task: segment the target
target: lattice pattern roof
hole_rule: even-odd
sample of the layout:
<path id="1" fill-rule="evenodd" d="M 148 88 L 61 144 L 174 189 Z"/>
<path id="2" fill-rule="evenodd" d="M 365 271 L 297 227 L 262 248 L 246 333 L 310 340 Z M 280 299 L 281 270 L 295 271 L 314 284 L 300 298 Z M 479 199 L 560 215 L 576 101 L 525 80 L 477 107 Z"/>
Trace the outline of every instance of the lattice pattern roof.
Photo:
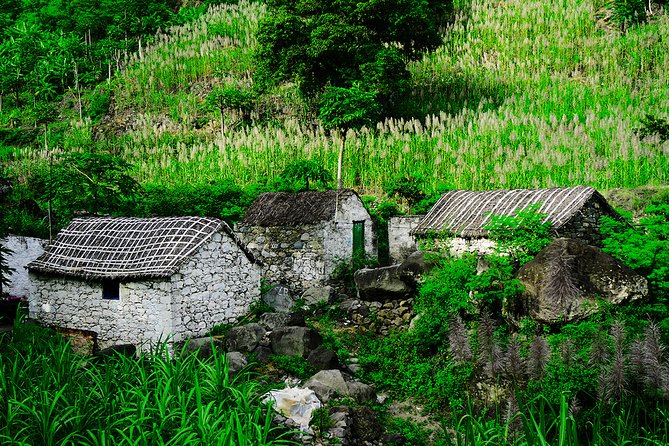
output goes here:
<path id="1" fill-rule="evenodd" d="M 242 223 L 257 226 L 276 226 L 289 225 L 310 224 L 333 219 L 335 214 L 337 195 L 337 191 L 333 190 L 323 191 L 324 192 L 308 191 L 296 193 L 279 192 L 275 193 L 264 193 L 250 206 L 245 215 Z M 349 188 L 339 191 L 340 203 L 356 193 Z"/>
<path id="2" fill-rule="evenodd" d="M 216 232 L 221 231 L 229 234 L 246 255 L 251 256 L 239 241 L 225 222 L 215 218 L 192 217 L 130 218 L 122 217 L 88 217 L 73 219 L 58 235 L 54 242 L 48 246 L 42 255 L 27 266 L 31 271 L 80 277 L 88 279 L 125 279 L 145 277 L 168 277 L 176 273 L 182 264 L 204 243 Z"/>
<path id="3" fill-rule="evenodd" d="M 602 203 L 607 211 L 615 213 L 603 197 L 594 188 L 586 186 L 557 188 L 480 191 L 455 190 L 445 192 L 412 232 L 417 235 L 424 235 L 430 232 L 443 232 L 462 237 L 484 237 L 488 234 L 484 228 L 490 221 L 489 215 L 515 215 L 517 211 L 522 210 L 532 205 L 539 205 L 538 212 L 548 215 L 544 221 L 549 221 L 556 230 L 568 222 L 588 200 L 594 197 Z"/>

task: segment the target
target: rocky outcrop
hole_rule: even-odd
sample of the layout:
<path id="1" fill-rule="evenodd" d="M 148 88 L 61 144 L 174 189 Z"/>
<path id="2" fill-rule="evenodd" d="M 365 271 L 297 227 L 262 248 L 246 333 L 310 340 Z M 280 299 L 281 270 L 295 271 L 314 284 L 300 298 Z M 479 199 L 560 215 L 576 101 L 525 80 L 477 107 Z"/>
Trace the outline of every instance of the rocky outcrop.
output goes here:
<path id="1" fill-rule="evenodd" d="M 205 337 L 189 339 L 186 343 L 184 347 L 184 353 L 197 352 L 198 357 L 203 359 L 208 358 L 212 356 L 215 349 L 222 349 L 224 346 L 224 342 L 219 339 L 207 336 Z"/>
<path id="2" fill-rule="evenodd" d="M 328 303 L 332 300 L 333 290 L 331 286 L 321 286 L 316 287 L 311 287 L 304 291 L 300 298 L 304 301 L 304 304 L 309 306 L 314 305 L 321 303 Z"/>
<path id="3" fill-rule="evenodd" d="M 258 323 L 270 331 L 271 331 L 277 328 L 291 326 L 304 326 L 305 322 L 304 316 L 298 313 L 266 313 L 262 314 Z"/>
<path id="4" fill-rule="evenodd" d="M 277 312 L 286 313 L 290 312 L 293 307 L 295 302 L 291 295 L 289 288 L 285 286 L 279 285 L 266 292 L 262 297 L 262 300 L 273 309 Z"/>
<path id="5" fill-rule="evenodd" d="M 314 375 L 305 382 L 304 386 L 314 391 L 321 401 L 325 402 L 336 396 L 352 398 L 358 402 L 363 403 L 375 399 L 375 393 L 370 386 L 361 382 L 353 381 L 347 382 L 340 370 L 322 370 Z"/>
<path id="6" fill-rule="evenodd" d="M 526 288 L 520 301 L 508 306 L 508 314 L 513 322 L 524 316 L 528 316 L 540 323 L 548 324 L 567 323 L 582 319 L 596 312 L 602 303 L 618 305 L 643 298 L 648 294 L 648 288 L 646 279 L 596 247 L 588 245 L 578 240 L 561 238 L 554 241 L 540 252 L 534 259 L 521 267 L 516 276 Z"/>
<path id="7" fill-rule="evenodd" d="M 277 355 L 300 356 L 305 358 L 314 350 L 321 345 L 322 339 L 319 333 L 311 328 L 301 327 L 282 327 L 275 330 L 270 334 L 271 348 L 273 353 Z"/>
<path id="8" fill-rule="evenodd" d="M 399 277 L 398 272 L 400 265 L 391 265 L 393 266 L 371 269 L 361 269 L 355 272 L 354 277 L 355 283 L 360 299 L 368 301 L 378 300 L 383 301 L 408 297 L 413 293 L 413 289 Z"/>
<path id="9" fill-rule="evenodd" d="M 226 335 L 226 346 L 228 351 L 238 351 L 244 353 L 251 353 L 257 347 L 267 331 L 260 324 L 254 323 L 244 325 L 231 328 Z"/>

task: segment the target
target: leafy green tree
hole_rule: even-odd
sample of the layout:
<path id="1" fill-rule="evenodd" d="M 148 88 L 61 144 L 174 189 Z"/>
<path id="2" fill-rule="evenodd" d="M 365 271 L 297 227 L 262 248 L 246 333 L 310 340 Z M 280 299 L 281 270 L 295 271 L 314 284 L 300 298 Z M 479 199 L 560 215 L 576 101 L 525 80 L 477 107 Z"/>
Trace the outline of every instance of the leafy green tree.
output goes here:
<path id="1" fill-rule="evenodd" d="M 332 181 L 332 175 L 320 164 L 313 160 L 300 160 L 289 163 L 279 176 L 284 180 L 289 181 L 296 185 L 298 190 L 310 190 L 310 183 L 318 182 L 323 186 L 327 186 L 328 183 Z"/>
<path id="2" fill-rule="evenodd" d="M 419 58 L 423 52 L 437 48 L 441 43 L 439 24 L 452 4 L 452 0 L 342 0 L 334 2 L 325 2 L 318 0 L 306 0 L 297 2 L 290 0 L 269 0 L 270 13 L 261 23 L 257 34 L 258 44 L 255 56 L 257 65 L 256 84 L 265 87 L 288 81 L 296 81 L 301 91 L 307 95 L 320 92 L 328 85 L 341 88 L 349 88 L 355 81 L 367 84 L 368 90 L 388 95 L 395 89 L 401 90 L 409 77 L 406 67 L 407 62 Z"/>
<path id="3" fill-rule="evenodd" d="M 39 175 L 32 179 L 32 187 L 41 202 L 52 202 L 57 226 L 63 224 L 77 212 L 109 214 L 116 214 L 123 213 L 129 210 L 135 202 L 141 189 L 139 185 L 129 174 L 130 164 L 121 159 L 107 154 L 97 153 L 73 153 L 60 156 L 53 165 L 51 172 L 44 175 Z"/>
<path id="4" fill-rule="evenodd" d="M 669 295 L 669 203 L 655 203 L 645 208 L 645 216 L 640 219 L 637 226 L 633 226 L 628 222 L 606 217 L 601 218 L 601 231 L 606 237 L 603 241 L 603 251 L 608 253 L 619 259 L 634 270 L 647 277 L 652 294 L 662 301 L 667 303 Z"/>
<path id="5" fill-rule="evenodd" d="M 221 136 L 222 138 L 224 134 L 225 123 L 224 118 L 226 111 L 231 110 L 240 110 L 243 116 L 247 116 L 250 112 L 252 105 L 252 95 L 250 92 L 241 90 L 230 86 L 216 87 L 206 98 L 205 107 L 209 109 L 215 109 L 219 111 Z"/>
<path id="6" fill-rule="evenodd" d="M 424 179 L 418 175 L 411 175 L 407 177 L 402 177 L 394 180 L 389 183 L 386 188 L 386 193 L 390 196 L 397 196 L 406 201 L 409 207 L 409 212 L 418 203 L 426 198 L 426 195 L 423 191 L 423 187 Z"/>

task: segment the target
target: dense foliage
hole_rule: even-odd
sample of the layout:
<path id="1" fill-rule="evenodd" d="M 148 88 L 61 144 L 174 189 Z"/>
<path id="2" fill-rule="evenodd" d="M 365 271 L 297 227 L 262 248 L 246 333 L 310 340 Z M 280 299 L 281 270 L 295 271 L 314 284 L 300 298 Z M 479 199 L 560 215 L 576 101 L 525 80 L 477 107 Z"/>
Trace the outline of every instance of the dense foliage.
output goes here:
<path id="1" fill-rule="evenodd" d="M 13 331 L 0 337 L 0 398 L 3 402 L 0 412 L 0 443 L 53 446 L 62 444 L 95 445 L 214 445 L 247 446 L 294 444 L 281 438 L 285 436 L 272 425 L 272 413 L 261 404 L 258 386 L 243 372 L 232 377 L 228 372 L 224 356 L 217 353 L 208 361 L 199 360 L 196 354 L 177 354 L 170 358 L 165 345 L 159 346 L 151 353 L 144 353 L 138 358 L 115 355 L 95 360 L 74 354 L 69 343 L 52 331 L 37 326 L 17 323 Z"/>
<path id="2" fill-rule="evenodd" d="M 410 76 L 406 66 L 408 61 L 416 59 L 425 51 L 437 48 L 442 43 L 438 25 L 445 20 L 445 12 L 453 6 L 450 0 L 426 1 L 406 0 L 397 2 L 381 0 L 324 2 L 316 1 L 301 2 L 275 0 L 268 2 L 270 13 L 260 24 L 258 34 L 256 82 L 262 87 L 288 81 L 296 81 L 301 91 L 308 95 L 321 92 L 325 86 L 348 88 L 359 81 L 367 91 L 380 93 L 381 102 L 388 105 L 406 90 Z"/>

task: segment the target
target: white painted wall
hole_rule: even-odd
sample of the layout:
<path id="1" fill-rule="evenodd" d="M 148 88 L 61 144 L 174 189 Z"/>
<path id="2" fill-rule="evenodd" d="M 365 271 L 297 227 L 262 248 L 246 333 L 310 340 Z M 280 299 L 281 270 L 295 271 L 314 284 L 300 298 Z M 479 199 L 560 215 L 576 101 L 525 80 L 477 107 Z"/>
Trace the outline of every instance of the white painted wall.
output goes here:
<path id="1" fill-rule="evenodd" d="M 30 286 L 30 280 L 26 265 L 36 259 L 43 253 L 48 241 L 43 239 L 28 237 L 10 235 L 3 240 L 3 245 L 12 252 L 7 259 L 7 263 L 10 268 L 14 269 L 9 279 L 10 283 L 9 287 L 3 290 L 8 292 L 10 296 L 24 297 L 28 297 Z"/>
<path id="2" fill-rule="evenodd" d="M 406 216 L 399 216 L 391 217 L 388 222 L 388 231 L 389 253 L 391 263 L 400 263 L 406 259 L 410 254 L 418 250 L 415 237 L 410 234 L 410 231 L 413 230 L 424 216 L 422 215 L 408 215 Z"/>

